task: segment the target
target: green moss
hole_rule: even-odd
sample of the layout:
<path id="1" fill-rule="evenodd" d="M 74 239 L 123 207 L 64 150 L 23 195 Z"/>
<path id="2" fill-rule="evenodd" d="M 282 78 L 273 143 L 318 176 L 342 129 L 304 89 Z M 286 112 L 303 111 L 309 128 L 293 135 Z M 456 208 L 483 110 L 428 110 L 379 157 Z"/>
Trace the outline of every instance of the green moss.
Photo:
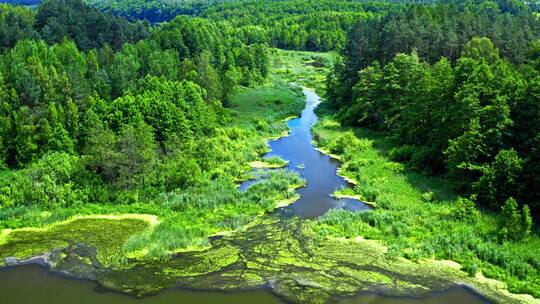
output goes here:
<path id="1" fill-rule="evenodd" d="M 96 249 L 98 260 L 105 265 L 111 265 L 119 262 L 122 258 L 122 247 L 129 237 L 141 232 L 149 227 L 150 223 L 142 219 L 124 218 L 120 219 L 94 218 L 80 218 L 55 225 L 47 228 L 37 229 L 26 229 L 14 230 L 9 233 L 6 238 L 6 242 L 0 246 L 0 259 L 4 261 L 6 257 L 15 257 L 20 259 L 24 259 L 66 247 L 70 244 L 84 244 Z"/>
<path id="2" fill-rule="evenodd" d="M 36 240 L 48 241 L 49 250 L 55 247 L 54 241 L 59 240 L 70 244 L 52 257 L 53 270 L 97 280 L 105 287 L 139 296 L 151 294 L 174 285 L 200 289 L 234 290 L 255 288 L 267 285 L 283 298 L 295 303 L 325 303 L 332 296 L 349 296 L 368 290 L 390 295 L 425 295 L 434 291 L 447 289 L 457 282 L 466 282 L 494 299 L 511 303 L 513 298 L 488 284 L 482 284 L 455 266 L 432 260 L 414 262 L 401 258 L 396 259 L 389 256 L 386 247 L 377 241 L 361 239 L 341 239 L 317 236 L 319 221 L 294 218 L 283 218 L 278 215 L 260 217 L 239 231 L 215 240 L 210 248 L 204 250 L 181 252 L 163 260 L 122 259 L 122 243 L 132 234 L 139 233 L 151 225 L 146 221 L 135 219 L 79 219 L 38 231 L 17 231 L 10 233 L 8 242 L 0 246 L 0 251 L 13 254 L 17 244 L 34 244 Z"/>

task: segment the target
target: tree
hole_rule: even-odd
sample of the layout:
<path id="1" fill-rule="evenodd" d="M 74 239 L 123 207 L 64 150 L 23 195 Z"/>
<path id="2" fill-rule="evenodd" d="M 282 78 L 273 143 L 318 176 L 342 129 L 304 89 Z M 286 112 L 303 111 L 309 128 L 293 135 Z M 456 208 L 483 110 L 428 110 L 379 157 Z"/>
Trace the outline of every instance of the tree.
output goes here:
<path id="1" fill-rule="evenodd" d="M 502 207 L 500 217 L 501 217 L 500 226 L 500 232 L 503 237 L 509 239 L 516 240 L 521 238 L 522 234 L 522 219 L 520 214 L 518 210 L 518 205 L 515 199 L 511 198 L 508 198 Z"/>
<path id="2" fill-rule="evenodd" d="M 512 150 L 500 150 L 492 164 L 486 168 L 481 177 L 473 186 L 474 191 L 478 194 L 478 200 L 481 202 L 494 208 L 498 208 L 500 203 L 501 202 L 506 200 L 510 197 L 514 197 L 521 193 L 521 187 L 520 180 L 523 168 L 523 159 L 522 161 L 515 150 L 511 149 Z"/>
<path id="3" fill-rule="evenodd" d="M 522 209 L 522 233 L 523 237 L 527 237 L 531 232 L 533 220 L 531 216 L 530 210 L 528 205 L 524 205 Z"/>
<path id="4" fill-rule="evenodd" d="M 117 184 L 120 187 L 129 189 L 148 186 L 154 184 L 154 171 L 157 164 L 157 148 L 151 127 L 144 123 L 141 117 L 135 125 L 123 125 L 118 136 L 117 146 L 118 146 L 117 162 L 119 174 Z"/>
<path id="5" fill-rule="evenodd" d="M 500 233 L 504 238 L 514 240 L 520 240 L 526 237 L 530 234 L 532 226 L 532 220 L 530 212 L 528 205 L 525 205 L 522 207 L 521 214 L 518 210 L 518 204 L 516 200 L 510 197 L 506 201 L 502 208 L 500 216 L 501 217 L 500 224 Z"/>
<path id="6" fill-rule="evenodd" d="M 465 46 L 462 53 L 462 57 L 465 57 L 477 60 L 484 60 L 490 64 L 495 63 L 499 58 L 499 50 L 495 48 L 493 44 L 489 38 L 485 37 L 475 37 L 470 40 Z"/>
<path id="7" fill-rule="evenodd" d="M 117 147 L 117 138 L 114 132 L 109 129 L 104 127 L 101 125 L 96 125 L 88 131 L 88 136 L 85 147 L 83 151 L 86 156 L 85 161 L 86 165 L 94 172 L 101 176 L 103 180 L 109 183 L 115 183 L 118 178 L 118 171 L 117 164 L 120 157 L 116 147 Z"/>
<path id="8" fill-rule="evenodd" d="M 220 76 L 212 65 L 212 54 L 208 51 L 203 51 L 199 56 L 197 62 L 197 70 L 199 77 L 197 82 L 201 87 L 205 89 L 206 93 L 206 99 L 210 101 L 217 101 L 221 99 L 223 95 L 220 78 Z"/>

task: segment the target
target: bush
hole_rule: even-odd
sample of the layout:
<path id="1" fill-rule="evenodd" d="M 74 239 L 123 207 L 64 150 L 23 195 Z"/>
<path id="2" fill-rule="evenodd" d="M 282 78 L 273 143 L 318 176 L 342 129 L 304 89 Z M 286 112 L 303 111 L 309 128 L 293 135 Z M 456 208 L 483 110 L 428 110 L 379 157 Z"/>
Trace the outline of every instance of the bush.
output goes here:
<path id="1" fill-rule="evenodd" d="M 532 220 L 529 209 L 527 205 L 523 206 L 521 214 L 518 210 L 518 204 L 516 200 L 512 198 L 508 198 L 502 208 L 500 216 L 500 232 L 501 236 L 505 239 L 515 240 L 519 240 L 524 238 L 529 235 L 531 230 L 532 224 Z"/>
<path id="2" fill-rule="evenodd" d="M 39 160 L 23 170 L 10 172 L 7 177 L 0 182 L 0 197 L 1 207 L 6 207 L 38 205 L 48 209 L 69 206 L 78 201 L 84 202 L 88 202 L 91 194 L 92 183 L 96 178 L 84 168 L 80 161 L 79 157 L 60 152 L 47 153 Z"/>
<path id="3" fill-rule="evenodd" d="M 384 162 L 383 168 L 393 172 L 394 174 L 402 173 L 405 171 L 405 167 L 403 164 L 395 162 L 386 162 L 385 164 Z"/>
<path id="4" fill-rule="evenodd" d="M 479 269 L 479 265 L 475 262 L 477 261 L 467 261 L 469 262 L 465 262 L 462 266 L 462 270 L 468 273 L 470 275 L 468 276 L 474 277 L 478 271 Z"/>
<path id="5" fill-rule="evenodd" d="M 476 204 L 470 200 L 465 198 L 459 197 L 455 204 L 454 211 L 454 215 L 457 220 L 459 220 L 472 223 L 477 221 L 480 215 L 478 210 L 476 208 Z"/>
<path id="6" fill-rule="evenodd" d="M 332 140 L 328 144 L 328 148 L 331 153 L 338 154 L 344 154 L 347 150 L 360 151 L 366 150 L 372 146 L 372 141 L 358 139 L 352 131 L 348 131 Z"/>
<path id="7" fill-rule="evenodd" d="M 421 194 L 422 200 L 423 201 L 427 203 L 435 203 L 439 202 L 439 199 L 437 194 L 432 191 L 428 191 Z"/>

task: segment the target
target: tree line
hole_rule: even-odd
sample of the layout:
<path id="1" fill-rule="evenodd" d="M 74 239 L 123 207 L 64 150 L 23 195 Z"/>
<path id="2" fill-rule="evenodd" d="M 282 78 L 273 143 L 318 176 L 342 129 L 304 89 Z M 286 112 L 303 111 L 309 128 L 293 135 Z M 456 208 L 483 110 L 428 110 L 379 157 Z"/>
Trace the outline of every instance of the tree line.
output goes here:
<path id="1" fill-rule="evenodd" d="M 139 21 L 131 23 L 122 18 L 102 13 L 97 9 L 88 6 L 79 0 L 68 0 L 64 1 L 45 1 L 36 10 L 20 6 L 0 5 L 0 50 L 8 49 L 14 46 L 17 41 L 25 39 L 42 39 L 50 43 L 60 43 L 64 37 L 68 37 L 76 43 L 78 48 L 82 50 L 87 50 L 102 47 L 105 43 L 117 50 L 121 48 L 124 43 L 133 43 L 141 39 L 147 38 L 149 34 L 149 24 Z"/>
<path id="2" fill-rule="evenodd" d="M 9 34 L 0 37 L 9 42 L 0 56 L 0 167 L 14 170 L 5 170 L 0 185 L 0 201 L 6 205 L 32 204 L 36 203 L 53 204 L 57 201 L 108 201 L 108 189 L 174 189 L 197 177 L 201 167 L 211 163 L 212 156 L 202 157 L 211 146 L 201 143 L 214 135 L 216 127 L 228 121 L 229 115 L 222 105 L 236 85 L 247 86 L 262 82 L 268 74 L 268 50 L 264 44 L 245 44 L 234 36 L 235 30 L 229 25 L 191 17 L 180 17 L 159 26 L 147 27 L 142 36 L 119 35 L 110 43 L 102 35 L 91 35 L 92 28 L 77 30 L 89 20 L 120 20 L 89 8 L 79 0 L 50 0 L 42 4 L 35 15 L 24 8 L 1 6 L 4 10 L 27 21 L 3 29 Z M 65 35 L 51 38 L 45 28 L 52 24 L 61 27 Z M 125 28 L 135 30 L 142 24 L 123 21 Z M 77 13 L 76 10 L 97 12 L 96 18 Z"/>
<path id="3" fill-rule="evenodd" d="M 540 182 L 540 160 L 538 150 L 540 146 L 540 104 L 537 93 L 540 79 L 540 45 L 538 28 L 540 24 L 532 14 L 504 12 L 501 8 L 495 12 L 481 4 L 474 12 L 450 3 L 432 6 L 418 5 L 399 13 L 391 14 L 377 21 L 359 22 L 349 34 L 347 47 L 343 51 L 343 62 L 337 65 L 328 79 L 328 99 L 339 111 L 339 117 L 346 124 L 364 127 L 393 134 L 401 146 L 390 153 L 397 160 L 407 162 L 411 168 L 431 174 L 445 174 L 454 180 L 461 191 L 469 195 L 472 200 L 495 210 L 516 209 L 514 199 L 521 206 L 529 206 L 536 211 L 540 208 L 540 193 L 537 186 Z M 527 207 L 523 207 L 523 213 L 530 214 Z"/>

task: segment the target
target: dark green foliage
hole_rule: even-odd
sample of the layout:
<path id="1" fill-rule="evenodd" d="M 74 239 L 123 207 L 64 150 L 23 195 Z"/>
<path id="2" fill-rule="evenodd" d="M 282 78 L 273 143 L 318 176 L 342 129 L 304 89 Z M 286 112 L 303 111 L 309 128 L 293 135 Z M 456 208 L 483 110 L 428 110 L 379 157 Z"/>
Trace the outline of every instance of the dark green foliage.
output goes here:
<path id="1" fill-rule="evenodd" d="M 420 58 L 430 63 L 436 62 L 443 56 L 454 62 L 458 59 L 464 50 L 466 44 L 474 37 L 488 37 L 499 50 L 500 56 L 508 59 L 514 63 L 521 63 L 526 61 L 530 42 L 539 38 L 540 28 L 540 23 L 536 17 L 526 10 L 522 13 L 502 13 L 505 1 L 500 1 L 498 9 L 490 10 L 485 10 L 483 6 L 465 2 L 453 2 L 449 4 L 423 5 L 425 4 L 410 5 L 402 9 L 392 10 L 382 18 L 376 18 L 361 20 L 356 23 L 349 32 L 348 39 L 342 52 L 344 56 L 344 63 L 339 68 L 334 81 L 337 85 L 328 87 L 336 92 L 330 92 L 331 101 L 340 101 L 347 102 L 351 100 L 353 87 L 359 80 L 358 71 L 371 65 L 375 60 L 384 65 L 392 60 L 399 53 L 409 53 L 415 49 Z M 471 53 L 479 52 L 478 48 L 484 40 L 480 38 L 473 41 L 468 48 Z"/>
<path id="2" fill-rule="evenodd" d="M 375 63 L 359 71 L 358 75 L 348 80 L 357 79 L 349 100 L 345 92 L 338 98 L 329 96 L 340 110 L 339 117 L 347 124 L 388 132 L 398 138 L 401 145 L 390 153 L 395 160 L 407 162 L 411 168 L 431 174 L 446 174 L 455 179 L 463 192 L 474 195 L 477 201 L 496 210 L 510 197 L 538 209 L 538 192 L 533 184 L 537 179 L 537 156 L 532 151 L 537 151 L 531 145 L 539 135 L 537 126 L 529 123 L 538 119 L 537 109 L 538 98 L 531 90 L 538 73 L 516 67 L 498 55 L 498 51 L 487 38 L 474 38 L 464 46 L 463 55 L 453 65 L 445 57 L 432 64 L 422 61 L 415 50 L 410 55 L 399 53 L 384 66 Z M 333 77 L 348 77 L 338 65 L 336 72 L 341 74 Z M 345 53 L 345 57 L 351 59 L 359 54 Z M 359 39 L 352 35 L 350 40 Z"/>
<path id="3" fill-rule="evenodd" d="M 87 0 L 86 2 L 95 7 L 101 10 L 132 19 L 137 18 L 135 19 L 147 20 L 154 23 L 159 22 L 169 21 L 182 14 L 193 15 L 199 13 L 209 6 L 218 4 L 228 0 L 147 0 L 143 1 L 137 0 L 110 0 L 106 1 L 98 0 Z"/>
<path id="4" fill-rule="evenodd" d="M 481 201 L 492 206 L 497 206 L 508 197 L 519 195 L 523 190 L 519 179 L 523 172 L 523 162 L 514 150 L 501 150 L 496 156 L 492 164 L 484 170 L 483 174 L 476 184 L 473 186 L 480 200 Z"/>
<path id="5" fill-rule="evenodd" d="M 18 40 L 37 38 L 38 35 L 33 26 L 34 18 L 34 12 L 30 9 L 22 7 L 16 7 L 3 4 L 0 4 L 0 51 L 13 47 Z"/>
<path id="6" fill-rule="evenodd" d="M 60 42 L 66 37 L 72 38 L 80 49 L 86 50 L 103 46 L 106 43 L 119 50 L 123 44 L 129 42 L 134 42 L 147 36 L 148 32 L 146 26 L 140 23 L 131 24 L 124 19 L 105 14 L 84 4 L 82 0 L 47 0 L 39 5 L 36 17 L 35 24 L 35 29 L 40 33 L 42 38 L 50 43 Z"/>

